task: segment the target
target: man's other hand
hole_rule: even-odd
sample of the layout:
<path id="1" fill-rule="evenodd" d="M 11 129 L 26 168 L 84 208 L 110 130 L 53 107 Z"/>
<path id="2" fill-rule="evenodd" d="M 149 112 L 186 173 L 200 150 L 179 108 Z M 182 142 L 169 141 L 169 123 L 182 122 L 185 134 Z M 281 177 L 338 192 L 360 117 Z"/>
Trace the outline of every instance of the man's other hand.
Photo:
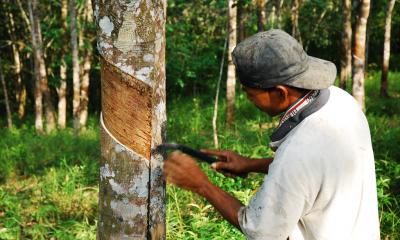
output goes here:
<path id="1" fill-rule="evenodd" d="M 229 170 L 233 172 L 242 173 L 249 173 L 250 171 L 249 166 L 250 168 L 250 163 L 253 159 L 248 158 L 240 155 L 237 153 L 230 150 L 210 150 L 202 149 L 201 152 L 211 155 L 218 156 L 218 157 L 221 161 L 222 162 L 213 163 L 211 166 L 219 172 L 223 173 L 226 177 L 235 178 L 236 178 L 236 175 L 235 175 L 228 173 L 221 172 L 221 170 Z"/>
<path id="2" fill-rule="evenodd" d="M 163 177 L 166 181 L 178 186 L 186 190 L 193 191 L 199 193 L 205 186 L 209 181 L 205 175 L 200 169 L 197 165 L 195 160 L 188 156 L 183 154 L 178 151 L 174 151 L 176 152 L 171 153 L 168 158 L 164 165 L 164 172 Z"/>

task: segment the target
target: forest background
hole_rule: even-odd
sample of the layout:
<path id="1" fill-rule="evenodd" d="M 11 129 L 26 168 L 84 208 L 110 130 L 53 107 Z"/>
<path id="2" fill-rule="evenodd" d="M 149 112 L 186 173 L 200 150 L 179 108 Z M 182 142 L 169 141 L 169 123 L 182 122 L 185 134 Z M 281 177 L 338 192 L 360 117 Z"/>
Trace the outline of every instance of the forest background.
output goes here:
<path id="1" fill-rule="evenodd" d="M 32 24 L 35 20 L 28 1 L 14 0 L 1 0 L 0 21 L 0 56 L 5 85 L 0 90 L 0 239 L 95 239 L 98 201 L 99 117 L 101 109 L 99 56 L 96 45 L 96 37 L 90 0 L 67 1 L 41 0 L 38 5 L 39 33 L 36 37 L 42 53 L 41 85 L 44 113 L 41 123 L 46 129 L 42 132 L 37 129 L 37 87 L 35 80 L 35 45 Z M 174 141 L 197 148 L 214 148 L 212 124 L 214 102 L 227 30 L 227 1 L 217 0 L 195 1 L 169 0 L 167 5 L 166 46 L 168 141 Z M 367 24 L 365 51 L 365 112 L 371 129 L 376 165 L 381 235 L 382 239 L 400 239 L 400 124 L 400 7 L 397 1 L 392 12 L 388 94 L 381 94 L 381 84 L 387 0 L 373 0 Z M 307 54 L 334 62 L 339 70 L 335 85 L 339 86 L 341 63 L 342 15 L 343 1 L 319 0 L 276 0 L 264 1 L 244 0 L 233 3 L 237 12 L 237 42 L 262 30 L 281 28 L 301 41 Z M 220 149 L 231 149 L 249 157 L 261 157 L 274 156 L 268 145 L 270 135 L 279 120 L 262 114 L 247 101 L 238 83 L 236 87 L 234 122 L 229 125 L 225 123 L 227 64 L 223 68 L 217 126 Z M 175 239 L 244 239 L 243 235 L 224 221 L 208 202 L 193 194 L 167 185 L 167 238 Z M 211 170 L 208 166 L 201 166 L 213 182 L 246 203 L 262 183 L 264 177 L 258 173 L 246 180 L 227 179 Z M 353 39 L 356 27 L 355 13 L 360 2 L 354 1 L 351 7 L 351 24 Z M 75 72 L 80 86 L 74 90 L 74 63 L 80 65 L 80 72 Z M 76 52 L 70 37 L 76 23 Z M 349 72 L 346 90 L 352 94 L 352 80 Z M 11 115 L 12 130 L 8 129 L 7 101 Z M 71 6 L 76 16 L 76 22 L 71 21 Z M 74 108 L 73 102 L 80 101 Z M 6 88 L 8 99 L 4 98 Z"/>

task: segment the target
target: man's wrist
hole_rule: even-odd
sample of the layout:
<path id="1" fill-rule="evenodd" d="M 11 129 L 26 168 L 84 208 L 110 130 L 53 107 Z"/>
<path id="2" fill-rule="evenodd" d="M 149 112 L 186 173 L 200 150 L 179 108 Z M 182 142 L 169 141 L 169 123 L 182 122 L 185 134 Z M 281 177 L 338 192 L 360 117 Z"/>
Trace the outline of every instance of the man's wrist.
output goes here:
<path id="1" fill-rule="evenodd" d="M 195 191 L 198 194 L 204 197 L 206 197 L 206 195 L 209 191 L 214 185 L 207 179 L 205 180 L 199 185 Z"/>

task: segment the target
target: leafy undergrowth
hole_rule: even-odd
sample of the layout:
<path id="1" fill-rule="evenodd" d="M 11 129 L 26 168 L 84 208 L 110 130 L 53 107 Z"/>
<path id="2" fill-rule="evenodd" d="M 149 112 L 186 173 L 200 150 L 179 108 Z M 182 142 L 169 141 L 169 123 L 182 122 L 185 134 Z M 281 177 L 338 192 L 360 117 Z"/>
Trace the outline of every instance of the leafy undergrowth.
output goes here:
<path id="1" fill-rule="evenodd" d="M 57 131 L 50 135 L 37 136 L 34 132 L 32 126 L 22 126 L 11 132 L 4 129 L 0 130 L 0 239 L 95 239 L 97 214 L 99 143 L 98 116 L 92 116 L 88 130 L 78 137 L 74 136 L 71 129 Z M 367 113 L 375 154 L 381 234 L 382 239 L 400 239 L 400 162 L 400 74 L 391 74 L 389 83 L 391 97 L 387 99 L 378 98 L 380 73 L 373 73 L 366 79 Z M 224 220 L 207 201 L 197 195 L 172 186 L 167 186 L 167 239 L 246 239 L 241 233 Z M 263 157 L 274 156 L 268 145 L 269 136 L 278 120 L 260 112 L 246 98 L 244 93 L 238 87 L 236 101 L 236 122 L 230 129 L 224 125 L 224 100 L 220 102 L 218 128 L 219 148 L 232 150 L 249 157 Z M 174 141 L 196 148 L 213 148 L 212 128 L 213 100 L 214 96 L 204 94 L 193 97 L 176 96 L 172 99 L 168 98 L 168 141 Z M 204 164 L 200 165 L 213 183 L 237 197 L 246 205 L 263 181 L 263 174 L 251 174 L 249 178 L 234 180 L 225 178 Z"/>

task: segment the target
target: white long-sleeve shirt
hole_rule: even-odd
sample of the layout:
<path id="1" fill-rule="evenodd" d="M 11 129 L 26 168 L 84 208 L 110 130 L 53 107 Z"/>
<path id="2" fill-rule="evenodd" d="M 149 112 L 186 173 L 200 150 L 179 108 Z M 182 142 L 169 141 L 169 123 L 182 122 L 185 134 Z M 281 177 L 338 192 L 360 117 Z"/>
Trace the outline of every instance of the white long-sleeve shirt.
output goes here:
<path id="1" fill-rule="evenodd" d="M 265 181 L 247 206 L 242 207 L 238 213 L 239 225 L 248 239 L 263 239 L 286 240 L 289 235 L 289 240 L 380 240 L 374 158 L 369 127 L 365 116 L 352 96 L 340 89 L 332 85 L 328 102 L 320 109 L 303 120 L 279 142 L 273 163 L 269 166 L 269 173 L 265 177 Z"/>

